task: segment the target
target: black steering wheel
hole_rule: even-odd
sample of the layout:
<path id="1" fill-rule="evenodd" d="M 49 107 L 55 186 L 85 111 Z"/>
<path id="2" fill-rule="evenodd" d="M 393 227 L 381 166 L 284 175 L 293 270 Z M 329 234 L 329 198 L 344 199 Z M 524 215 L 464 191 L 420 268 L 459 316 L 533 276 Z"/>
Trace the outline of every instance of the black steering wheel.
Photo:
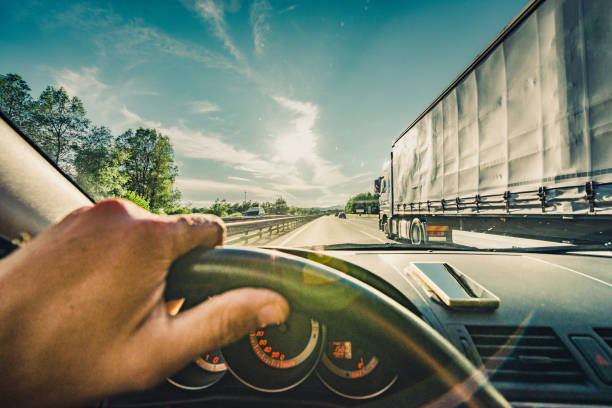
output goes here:
<path id="1" fill-rule="evenodd" d="M 210 249 L 196 248 L 173 262 L 167 280 L 166 299 L 185 298 L 184 308 L 192 307 L 211 296 L 229 290 L 246 286 L 267 288 L 282 294 L 289 301 L 292 311 L 305 313 L 327 325 L 359 327 L 359 335 L 376 345 L 377 349 L 389 354 L 388 359 L 402 375 L 407 372 L 411 381 L 404 381 L 401 388 L 363 404 L 375 406 L 411 406 L 450 407 L 462 404 L 474 407 L 510 407 L 509 403 L 490 383 L 486 377 L 446 340 L 414 314 L 381 292 L 350 276 L 321 264 L 298 257 L 270 250 L 235 248 L 222 248 Z"/>

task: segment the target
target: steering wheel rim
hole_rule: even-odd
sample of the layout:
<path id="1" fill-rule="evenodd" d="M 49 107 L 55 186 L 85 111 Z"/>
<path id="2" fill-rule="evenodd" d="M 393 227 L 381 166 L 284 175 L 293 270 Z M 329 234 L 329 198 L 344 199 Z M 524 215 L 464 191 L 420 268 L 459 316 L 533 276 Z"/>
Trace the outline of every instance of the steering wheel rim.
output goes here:
<path id="1" fill-rule="evenodd" d="M 212 296 L 229 290 L 247 286 L 271 289 L 285 296 L 293 310 L 308 313 L 325 324 L 345 325 L 348 317 L 363 332 L 359 334 L 385 345 L 378 348 L 394 351 L 392 360 L 396 367 L 416 367 L 423 372 L 425 380 L 412 387 L 381 396 L 369 402 L 372 406 L 386 406 L 390 403 L 406 406 L 455 406 L 461 403 L 475 407 L 509 407 L 508 401 L 490 384 L 487 378 L 444 338 L 418 317 L 404 307 L 381 292 L 346 274 L 321 264 L 292 255 L 270 250 L 234 247 L 213 248 L 197 248 L 180 257 L 172 264 L 167 279 L 165 299 L 185 298 L 184 309 L 190 308 Z"/>

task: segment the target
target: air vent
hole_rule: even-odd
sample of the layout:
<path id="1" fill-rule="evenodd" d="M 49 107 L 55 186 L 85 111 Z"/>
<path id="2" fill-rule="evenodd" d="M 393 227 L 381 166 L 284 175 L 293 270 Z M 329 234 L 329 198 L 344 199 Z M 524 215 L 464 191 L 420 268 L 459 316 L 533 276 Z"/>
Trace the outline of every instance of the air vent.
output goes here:
<path id="1" fill-rule="evenodd" d="M 585 376 L 567 349 L 550 327 L 531 327 L 525 328 L 494 326 L 466 326 L 484 363 L 485 371 L 492 381 L 503 382 L 548 383 L 585 383 Z"/>
<path id="2" fill-rule="evenodd" d="M 606 343 L 611 349 L 612 347 L 612 328 L 597 328 L 593 330 L 606 342 Z"/>

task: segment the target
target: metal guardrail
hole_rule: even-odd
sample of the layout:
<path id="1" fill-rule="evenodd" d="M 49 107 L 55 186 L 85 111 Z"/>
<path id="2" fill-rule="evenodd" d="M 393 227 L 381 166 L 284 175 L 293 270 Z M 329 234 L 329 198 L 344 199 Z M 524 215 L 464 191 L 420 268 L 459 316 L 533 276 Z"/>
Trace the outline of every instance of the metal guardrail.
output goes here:
<path id="1" fill-rule="evenodd" d="M 250 221 L 233 222 L 226 224 L 227 232 L 226 237 L 226 244 L 230 244 L 239 242 L 248 243 L 249 239 L 255 238 L 260 239 L 266 235 L 270 237 L 274 234 L 279 234 L 287 232 L 315 219 L 322 215 L 309 215 L 307 216 L 281 216 L 278 218 L 266 219 L 262 219 Z"/>
<path id="2" fill-rule="evenodd" d="M 224 217 L 222 218 L 223 220 L 226 224 L 240 222 L 244 221 L 261 220 L 269 220 L 278 218 L 295 217 L 291 215 L 266 215 L 264 216 L 254 216 L 228 217 Z"/>

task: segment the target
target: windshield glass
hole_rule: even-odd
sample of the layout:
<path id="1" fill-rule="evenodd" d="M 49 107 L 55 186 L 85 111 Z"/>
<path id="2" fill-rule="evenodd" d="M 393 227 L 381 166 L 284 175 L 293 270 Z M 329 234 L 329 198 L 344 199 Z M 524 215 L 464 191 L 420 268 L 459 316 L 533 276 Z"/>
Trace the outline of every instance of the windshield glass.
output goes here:
<path id="1" fill-rule="evenodd" d="M 0 108 L 4 115 L 95 200 L 120 196 L 159 214 L 208 213 L 223 217 L 228 226 L 228 244 L 334 248 L 391 244 L 422 248 L 512 248 L 590 245 L 589 249 L 606 248 L 611 238 L 612 154 L 610 139 L 612 87 L 609 75 L 594 67 L 609 66 L 609 29 L 584 32 L 585 52 L 576 53 L 570 34 L 580 21 L 564 21 L 555 1 L 534 12 L 524 10 L 528 0 L 407 2 L 357 1 L 187 0 L 174 2 L 16 2 L 4 4 L 0 16 L 3 56 L 0 74 Z M 526 13 L 515 26 L 507 26 L 522 10 Z M 573 76 L 586 72 L 591 82 Z"/>

